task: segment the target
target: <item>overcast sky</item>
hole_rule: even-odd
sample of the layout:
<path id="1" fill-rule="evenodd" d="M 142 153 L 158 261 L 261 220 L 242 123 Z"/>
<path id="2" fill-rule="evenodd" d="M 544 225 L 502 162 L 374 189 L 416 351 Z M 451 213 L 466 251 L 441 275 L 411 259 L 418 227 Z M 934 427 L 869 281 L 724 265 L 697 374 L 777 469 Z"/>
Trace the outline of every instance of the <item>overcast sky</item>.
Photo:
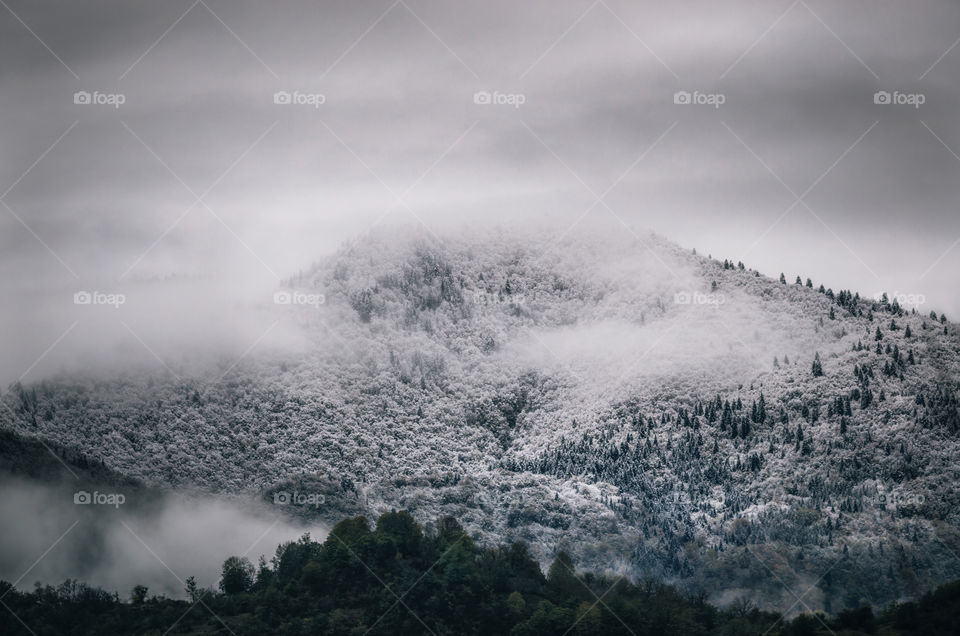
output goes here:
<path id="1" fill-rule="evenodd" d="M 4 274 L 3 345 L 15 380 L 54 344 L 86 337 L 70 299 L 76 290 L 119 290 L 143 281 L 174 276 L 201 282 L 191 290 L 190 303 L 272 286 L 336 248 L 338 244 L 377 224 L 420 223 L 434 229 L 461 223 L 536 221 L 558 233 L 605 225 L 638 235 L 650 228 L 683 245 L 777 275 L 781 271 L 870 295 L 882 290 L 925 297 L 924 309 L 958 315 L 960 150 L 960 5 L 950 1 L 744 2 L 466 2 L 435 1 L 250 2 L 231 0 L 56 2 L 5 0 L 0 5 L 0 262 Z M 303 103 L 274 103 L 279 90 Z M 877 103 L 876 92 L 887 91 L 894 103 Z M 677 103 L 676 92 L 688 91 L 692 103 Z M 128 321 L 131 338 L 141 329 Z"/>

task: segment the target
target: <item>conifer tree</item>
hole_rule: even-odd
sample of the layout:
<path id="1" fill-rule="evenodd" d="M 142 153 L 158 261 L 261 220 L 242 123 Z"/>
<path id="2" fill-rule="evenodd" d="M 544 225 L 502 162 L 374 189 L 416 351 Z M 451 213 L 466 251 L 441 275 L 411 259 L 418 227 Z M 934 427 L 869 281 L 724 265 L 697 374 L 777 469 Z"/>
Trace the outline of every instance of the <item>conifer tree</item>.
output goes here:
<path id="1" fill-rule="evenodd" d="M 815 355 L 814 360 L 812 364 L 812 373 L 814 377 L 819 377 L 823 375 L 822 365 L 818 351 Z"/>

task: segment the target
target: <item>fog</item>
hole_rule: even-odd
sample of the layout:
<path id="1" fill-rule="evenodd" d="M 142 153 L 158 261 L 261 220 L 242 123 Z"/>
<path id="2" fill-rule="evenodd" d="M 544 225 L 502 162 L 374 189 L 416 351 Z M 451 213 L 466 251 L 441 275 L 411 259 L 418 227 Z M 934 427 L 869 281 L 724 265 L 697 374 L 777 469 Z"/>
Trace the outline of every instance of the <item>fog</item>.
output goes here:
<path id="1" fill-rule="evenodd" d="M 871 298 L 882 291 L 918 299 L 918 311 L 960 315 L 960 214 L 960 132 L 956 117 L 960 88 L 959 4 L 950 0 L 826 2 L 561 0 L 525 2 L 230 0 L 167 2 L 118 0 L 54 3 L 7 0 L 0 9 L 0 372 L 0 392 L 67 373 L 114 377 L 136 369 L 150 376 L 221 378 L 249 358 L 328 346 L 350 351 L 349 343 L 317 336 L 346 307 L 284 307 L 273 296 L 287 281 L 369 231 L 403 227 L 433 237 L 491 230 L 579 240 L 592 231 L 638 240 L 653 231 L 683 248 L 793 281 L 795 276 Z M 173 493 L 117 506 L 73 504 L 71 488 L 5 478 L 0 487 L 0 578 L 23 588 L 75 578 L 126 595 L 135 584 L 182 599 L 184 578 L 215 587 L 222 561 L 230 555 L 271 556 L 279 542 L 325 529 L 301 526 L 261 502 Z M 610 294 L 602 312 L 574 325 L 528 330 L 504 343 L 500 361 L 568 377 L 586 411 L 599 395 L 613 400 L 672 376 L 748 376 L 768 367 L 774 355 L 810 353 L 811 334 L 763 315 L 742 298 L 668 307 L 672 320 L 659 320 L 655 299 L 702 291 L 702 278 L 640 248 L 603 261 L 591 275 Z M 617 295 L 650 299 L 650 313 L 624 319 Z"/>
<path id="2" fill-rule="evenodd" d="M 140 501 L 129 493 L 122 505 L 99 504 L 75 505 L 72 485 L 52 486 L 6 477 L 0 484 L 0 578 L 28 591 L 36 583 L 56 585 L 70 577 L 118 593 L 125 599 L 134 585 L 146 585 L 153 594 L 185 599 L 183 580 L 192 575 L 202 587 L 217 587 L 222 562 L 231 555 L 246 556 L 255 564 L 261 554 L 269 560 L 280 543 L 296 539 L 309 532 L 314 539 L 324 539 L 327 530 L 321 525 L 301 525 L 281 516 L 264 504 L 171 494 Z M 97 492 L 108 496 L 118 491 L 107 488 Z"/>
<path id="3" fill-rule="evenodd" d="M 189 369 L 208 371 L 227 368 L 251 353 L 302 346 L 299 329 L 288 313 L 277 310 L 272 297 L 281 285 L 255 284 L 240 286 L 222 277 L 174 278 L 169 279 L 86 286 L 75 289 L 64 287 L 52 293 L 24 292 L 21 297 L 28 306 L 0 314 L 0 328 L 6 340 L 5 359 L 0 365 L 0 379 L 6 384 L 17 381 L 32 382 L 60 372 L 101 371 L 116 373 L 131 365 L 152 369 L 157 372 L 180 374 Z M 85 292 L 92 301 L 88 304 L 76 304 L 74 296 Z"/>
<path id="4" fill-rule="evenodd" d="M 446 2 L 375 3 L 286 1 L 265 6 L 254 2 L 156 3 L 103 0 L 58 8 L 11 0 L 0 28 L 3 92 L 0 96 L 0 270 L 1 382 L 33 379 L 132 347 L 147 361 L 196 351 L 198 341 L 233 359 L 285 332 L 244 307 L 267 297 L 281 282 L 370 228 L 401 222 L 434 231 L 449 225 L 536 222 L 558 233 L 574 234 L 608 221 L 627 234 L 654 230 L 682 244 L 777 275 L 781 271 L 870 295 L 880 290 L 925 296 L 925 310 L 960 314 L 954 273 L 960 261 L 960 218 L 955 213 L 959 140 L 955 123 L 957 91 L 956 3 L 930 0 L 920 8 L 896 2 L 724 3 L 583 2 L 488 3 L 453 8 Z M 122 309 L 75 313 L 71 298 L 81 290 L 130 294 Z M 721 107 L 675 104 L 677 91 L 724 95 Z M 874 103 L 877 90 L 924 95 L 923 106 Z M 125 96 L 121 106 L 73 103 L 77 90 Z M 324 95 L 317 106 L 273 103 L 277 91 Z M 523 98 L 522 103 L 474 103 L 480 91 Z"/>

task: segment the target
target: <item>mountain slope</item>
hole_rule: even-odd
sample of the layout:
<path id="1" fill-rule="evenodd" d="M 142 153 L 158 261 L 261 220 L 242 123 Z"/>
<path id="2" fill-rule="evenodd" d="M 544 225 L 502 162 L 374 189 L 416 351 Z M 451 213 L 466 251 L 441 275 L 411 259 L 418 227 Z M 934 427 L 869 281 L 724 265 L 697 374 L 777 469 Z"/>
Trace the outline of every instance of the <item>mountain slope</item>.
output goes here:
<path id="1" fill-rule="evenodd" d="M 425 520 L 453 513 L 471 530 L 495 539 L 526 539 L 546 558 L 564 546 L 587 566 L 660 577 L 713 592 L 757 593 L 765 604 L 787 610 L 808 587 L 802 603 L 831 610 L 827 599 L 888 601 L 960 575 L 956 477 L 960 343 L 956 324 L 853 294 L 778 281 L 738 265 L 703 258 L 652 235 L 641 240 L 582 237 L 572 240 L 502 233 L 442 239 L 396 230 L 364 236 L 289 284 L 298 291 L 325 295 L 321 307 L 288 305 L 272 308 L 307 334 L 302 351 L 253 354 L 221 380 L 214 374 L 178 381 L 159 374 L 53 379 L 32 387 L 12 386 L 1 414 L 3 427 L 60 442 L 152 485 L 192 484 L 215 492 L 268 497 L 277 489 L 322 494 L 324 505 L 287 509 L 329 518 L 406 507 Z"/>

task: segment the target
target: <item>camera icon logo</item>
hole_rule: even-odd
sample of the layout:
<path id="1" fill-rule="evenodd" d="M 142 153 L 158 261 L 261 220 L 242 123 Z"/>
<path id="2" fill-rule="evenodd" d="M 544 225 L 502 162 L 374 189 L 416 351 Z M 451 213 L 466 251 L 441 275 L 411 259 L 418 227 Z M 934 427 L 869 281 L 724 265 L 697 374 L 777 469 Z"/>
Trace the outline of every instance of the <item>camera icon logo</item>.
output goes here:
<path id="1" fill-rule="evenodd" d="M 483 105 L 488 105 L 492 103 L 492 96 L 490 92 L 483 90 L 475 93 L 473 97 L 474 104 Z"/>
<path id="2" fill-rule="evenodd" d="M 92 303 L 92 294 L 87 291 L 79 291 L 73 294 L 73 298 L 74 304 L 81 305 L 88 305 Z"/>
<path id="3" fill-rule="evenodd" d="M 891 103 L 891 93 L 887 91 L 881 91 L 877 91 L 874 95 L 874 103 L 880 105 L 885 105 Z"/>
<path id="4" fill-rule="evenodd" d="M 92 98 L 91 94 L 87 91 L 76 91 L 73 96 L 73 100 L 74 104 L 83 105 L 87 105 L 92 103 Z"/>
<path id="5" fill-rule="evenodd" d="M 291 498 L 290 493 L 284 491 L 280 491 L 273 494 L 273 503 L 279 505 L 289 505 L 291 502 Z"/>
<path id="6" fill-rule="evenodd" d="M 288 305 L 292 303 L 292 295 L 289 291 L 281 290 L 274 293 L 273 298 L 275 304 L 282 305 Z"/>
<path id="7" fill-rule="evenodd" d="M 92 503 L 92 498 L 90 493 L 86 491 L 79 491 L 74 493 L 73 500 L 75 504 L 82 505 L 88 505 Z"/>
<path id="8" fill-rule="evenodd" d="M 287 91 L 279 91 L 273 94 L 273 100 L 275 104 L 287 105 L 292 103 L 292 95 Z"/>
<path id="9" fill-rule="evenodd" d="M 692 97 L 690 92 L 681 90 L 674 93 L 673 100 L 675 104 L 682 105 L 689 105 L 692 101 Z"/>

